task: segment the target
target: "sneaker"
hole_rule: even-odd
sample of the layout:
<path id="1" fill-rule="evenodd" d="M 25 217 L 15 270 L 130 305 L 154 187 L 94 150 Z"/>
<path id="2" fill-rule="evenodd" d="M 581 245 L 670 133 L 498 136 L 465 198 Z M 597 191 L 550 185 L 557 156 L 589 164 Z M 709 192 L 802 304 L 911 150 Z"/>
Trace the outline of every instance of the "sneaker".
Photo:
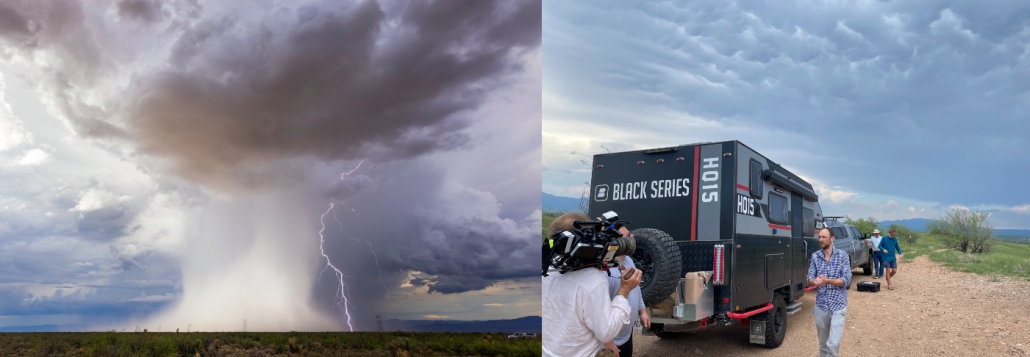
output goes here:
<path id="1" fill-rule="evenodd" d="M 874 276 L 874 279 L 878 279 L 881 277 L 877 276 Z"/>

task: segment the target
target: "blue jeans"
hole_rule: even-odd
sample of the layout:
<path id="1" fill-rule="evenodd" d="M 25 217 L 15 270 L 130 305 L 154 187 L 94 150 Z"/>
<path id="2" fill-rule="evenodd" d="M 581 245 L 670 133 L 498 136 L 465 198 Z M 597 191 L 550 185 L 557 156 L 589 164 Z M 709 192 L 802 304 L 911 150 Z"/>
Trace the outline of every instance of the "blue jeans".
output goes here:
<path id="1" fill-rule="evenodd" d="M 815 323 L 819 340 L 819 352 L 820 357 L 838 357 L 846 318 L 846 308 L 840 310 L 835 312 L 827 312 L 816 306 L 813 310 Z"/>
<path id="2" fill-rule="evenodd" d="M 883 257 L 883 253 L 879 251 L 875 251 L 877 252 L 873 252 L 872 260 L 873 260 L 874 275 L 880 277 L 884 275 Z"/>

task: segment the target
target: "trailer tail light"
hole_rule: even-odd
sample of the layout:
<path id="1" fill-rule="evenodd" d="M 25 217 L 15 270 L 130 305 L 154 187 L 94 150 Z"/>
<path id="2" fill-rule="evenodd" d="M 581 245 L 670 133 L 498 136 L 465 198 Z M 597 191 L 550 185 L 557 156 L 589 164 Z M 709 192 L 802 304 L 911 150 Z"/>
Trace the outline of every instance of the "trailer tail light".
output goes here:
<path id="1" fill-rule="evenodd" d="M 725 270 L 725 245 L 720 244 L 714 246 L 713 272 L 712 279 L 714 285 L 725 285 L 725 278 L 724 274 Z"/>

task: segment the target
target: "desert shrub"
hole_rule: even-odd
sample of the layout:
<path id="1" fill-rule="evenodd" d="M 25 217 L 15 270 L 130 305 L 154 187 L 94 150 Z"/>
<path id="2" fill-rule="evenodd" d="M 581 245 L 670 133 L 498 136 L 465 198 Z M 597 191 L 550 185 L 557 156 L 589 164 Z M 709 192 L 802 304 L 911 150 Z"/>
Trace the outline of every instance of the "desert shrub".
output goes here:
<path id="1" fill-rule="evenodd" d="M 931 220 L 927 227 L 930 233 L 942 236 L 944 246 L 966 253 L 989 253 L 991 249 L 997 240 L 994 236 L 993 228 L 987 221 L 988 213 L 959 208 L 948 211 L 944 217 Z"/>
<path id="2" fill-rule="evenodd" d="M 877 219 L 873 217 L 865 218 L 860 218 L 856 220 L 851 219 L 850 216 L 845 216 L 845 223 L 853 225 L 859 230 L 862 235 L 871 236 L 874 229 L 877 229 L 878 223 Z"/>
<path id="3" fill-rule="evenodd" d="M 204 351 L 202 339 L 196 338 L 185 337 L 178 339 L 176 347 L 180 356 L 192 356 L 196 354 Z"/>

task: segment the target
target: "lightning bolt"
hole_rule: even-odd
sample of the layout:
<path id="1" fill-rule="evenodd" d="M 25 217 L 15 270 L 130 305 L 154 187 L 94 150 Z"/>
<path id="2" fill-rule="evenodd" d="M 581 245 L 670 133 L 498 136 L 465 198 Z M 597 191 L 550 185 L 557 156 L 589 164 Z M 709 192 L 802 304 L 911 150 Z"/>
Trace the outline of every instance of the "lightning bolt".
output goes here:
<path id="1" fill-rule="evenodd" d="M 377 277 L 388 299 L 390 299 L 389 292 L 381 278 L 381 269 L 379 264 L 377 255 L 370 242 L 350 236 L 344 229 L 334 210 L 333 213 L 334 218 L 338 224 L 340 230 L 346 237 L 358 242 L 365 243 L 372 254 L 377 268 Z M 351 170 L 341 174 L 339 180 L 342 180 L 348 177 L 357 171 L 365 163 L 367 159 L 363 159 Z M 344 203 L 333 200 L 335 202 L 339 203 L 345 208 L 357 216 L 357 211 Z M 367 174 L 372 169 L 373 165 L 369 164 L 367 169 L 361 174 Z"/>
<path id="2" fill-rule="evenodd" d="M 345 276 L 342 271 L 333 265 L 330 259 L 324 250 L 324 235 L 325 227 L 324 218 L 333 208 L 334 204 L 330 203 L 329 209 L 321 215 L 320 221 L 322 226 L 319 232 L 320 240 L 320 250 L 321 254 L 326 260 L 326 266 L 319 275 L 318 279 L 319 285 L 322 274 L 328 269 L 331 268 L 335 271 L 338 281 L 340 289 L 336 296 L 337 300 L 337 306 L 342 308 L 346 316 L 346 321 L 350 331 L 353 332 L 353 326 L 351 322 L 348 305 L 350 305 L 349 300 L 346 294 L 346 285 L 344 281 Z M 339 300 L 342 298 L 342 307 Z"/>
<path id="3" fill-rule="evenodd" d="M 367 245 L 374 258 L 377 269 L 377 277 L 389 300 L 389 292 L 381 278 L 381 269 L 379 265 L 378 258 L 370 242 L 350 236 L 345 230 L 335 211 L 336 204 L 340 204 L 346 209 L 357 215 L 357 211 L 353 208 L 349 207 L 343 202 L 331 199 L 327 210 L 320 217 L 321 228 L 319 232 L 320 240 L 320 250 L 321 254 L 326 260 L 326 265 L 318 277 L 318 283 L 321 287 L 321 278 L 325 271 L 331 269 L 335 272 L 340 289 L 336 294 L 336 306 L 342 309 L 346 317 L 347 324 L 351 332 L 353 332 L 352 318 L 349 312 L 350 307 L 354 307 L 346 293 L 347 287 L 345 282 L 345 278 L 354 278 L 345 274 L 333 264 L 324 249 L 325 216 L 332 212 L 334 220 L 336 221 L 341 232 L 348 238 L 357 242 L 362 242 Z M 363 159 L 359 162 L 357 166 L 350 170 L 341 174 L 339 180 L 343 180 L 355 173 L 367 161 Z M 368 173 L 371 169 L 371 163 L 363 173 Z"/>
<path id="4" fill-rule="evenodd" d="M 347 172 L 342 173 L 339 179 L 342 180 L 349 176 L 359 169 L 361 166 L 366 160 L 367 159 L 364 159 L 359 162 L 357 166 L 351 170 Z M 371 169 L 372 168 L 371 163 L 369 167 L 365 172 L 362 173 L 368 173 Z"/>

